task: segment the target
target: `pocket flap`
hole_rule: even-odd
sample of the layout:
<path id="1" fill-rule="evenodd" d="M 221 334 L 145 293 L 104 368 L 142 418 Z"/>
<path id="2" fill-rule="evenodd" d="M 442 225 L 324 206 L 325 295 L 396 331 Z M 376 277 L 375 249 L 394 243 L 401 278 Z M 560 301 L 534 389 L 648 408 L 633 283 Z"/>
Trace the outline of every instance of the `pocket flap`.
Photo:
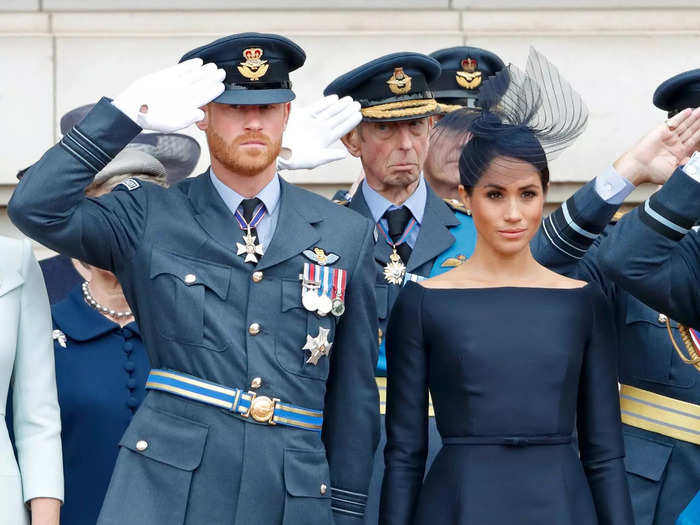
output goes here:
<path id="1" fill-rule="evenodd" d="M 292 449 L 284 449 L 284 479 L 287 492 L 293 496 L 320 498 L 330 498 L 330 488 L 329 469 L 326 458 L 325 451 L 320 451 Z M 321 494 L 321 485 L 326 485 L 325 494 Z"/>
<path id="2" fill-rule="evenodd" d="M 388 312 L 388 284 L 375 284 L 375 290 L 376 302 L 377 314 L 379 319 L 386 319 Z"/>
<path id="3" fill-rule="evenodd" d="M 0 296 L 2 296 L 21 285 L 24 283 L 23 277 L 18 273 L 14 271 L 11 271 L 0 274 Z"/>
<path id="4" fill-rule="evenodd" d="M 673 449 L 672 445 L 662 443 L 641 437 L 624 433 L 625 458 L 624 460 L 626 472 L 654 481 L 659 481 L 663 474 Z"/>
<path id="5" fill-rule="evenodd" d="M 220 299 L 225 300 L 228 293 L 231 271 L 230 267 L 200 260 L 189 256 L 173 253 L 157 248 L 153 248 L 151 256 L 150 273 L 151 278 L 164 274 L 172 275 L 188 286 L 203 285 L 216 294 Z"/>
<path id="6" fill-rule="evenodd" d="M 665 320 L 666 316 L 661 314 L 630 295 L 628 295 L 626 303 L 626 323 L 645 322 L 666 329 L 666 324 Z M 671 326 L 675 328 L 679 325 L 676 320 L 671 319 Z"/>
<path id="7" fill-rule="evenodd" d="M 120 441 L 119 445 L 153 460 L 187 471 L 191 471 L 197 468 L 201 462 L 208 432 L 208 426 L 174 415 L 152 409 L 146 406 L 142 406 Z"/>

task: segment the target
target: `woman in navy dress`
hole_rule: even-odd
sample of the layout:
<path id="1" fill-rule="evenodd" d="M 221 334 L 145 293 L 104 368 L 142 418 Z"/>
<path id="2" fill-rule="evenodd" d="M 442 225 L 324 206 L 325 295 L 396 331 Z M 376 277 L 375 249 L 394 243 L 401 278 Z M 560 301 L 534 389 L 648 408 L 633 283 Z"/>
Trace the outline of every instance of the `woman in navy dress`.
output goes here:
<path id="1" fill-rule="evenodd" d="M 561 276 L 536 263 L 528 244 L 540 226 L 549 176 L 544 144 L 558 122 L 567 121 L 567 131 L 556 136 L 557 149 L 578 134 L 585 123 L 585 108 L 544 57 L 532 51 L 525 77 L 512 67 L 507 73 L 511 84 L 501 105 L 517 100 L 522 119 L 485 111 L 469 130 L 474 134 L 460 156 L 460 197 L 472 214 L 478 234 L 473 256 L 452 271 L 420 283 L 408 283 L 394 307 L 387 331 L 388 380 L 386 470 L 381 501 L 381 524 L 543 525 L 633 525 L 633 519 L 623 463 L 624 454 L 616 377 L 616 338 L 604 296 L 597 286 Z M 545 71 L 539 78 L 557 78 L 555 89 L 566 92 L 558 100 L 573 100 L 571 111 L 538 128 L 525 118 L 539 110 L 526 105 L 543 99 L 537 72 Z M 428 388 L 432 398 L 443 446 L 423 481 L 427 446 L 427 418 Z M 571 437 L 578 430 L 578 448 Z"/>

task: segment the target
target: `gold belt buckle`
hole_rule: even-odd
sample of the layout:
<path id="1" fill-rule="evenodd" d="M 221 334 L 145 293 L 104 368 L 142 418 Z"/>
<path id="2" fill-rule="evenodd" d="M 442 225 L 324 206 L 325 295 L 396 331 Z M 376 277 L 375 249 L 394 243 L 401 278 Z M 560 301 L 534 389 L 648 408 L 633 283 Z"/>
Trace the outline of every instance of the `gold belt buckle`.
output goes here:
<path id="1" fill-rule="evenodd" d="M 271 398 L 267 396 L 257 396 L 255 392 L 249 390 L 248 395 L 251 396 L 250 407 L 246 412 L 241 414 L 244 417 L 252 417 L 257 422 L 272 425 L 276 424 L 273 420 L 276 405 L 280 400 L 277 398 Z"/>

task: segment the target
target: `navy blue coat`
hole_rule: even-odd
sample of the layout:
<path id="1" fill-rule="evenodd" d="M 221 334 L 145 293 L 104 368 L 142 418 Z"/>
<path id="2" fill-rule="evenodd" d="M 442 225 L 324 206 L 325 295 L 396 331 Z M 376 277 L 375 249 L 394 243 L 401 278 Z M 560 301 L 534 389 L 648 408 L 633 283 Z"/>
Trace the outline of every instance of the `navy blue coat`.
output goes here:
<path id="1" fill-rule="evenodd" d="M 48 293 L 49 301 L 52 305 L 61 301 L 73 290 L 75 286 L 83 282 L 83 278 L 74 267 L 70 258 L 63 255 L 57 255 L 52 257 L 39 261 Z"/>
<path id="2" fill-rule="evenodd" d="M 323 198 L 282 181 L 277 230 L 256 268 L 244 262 L 234 249 L 242 234 L 207 174 L 185 180 L 168 189 L 146 183 L 123 184 L 101 198 L 86 198 L 83 192 L 95 174 L 141 130 L 104 98 L 60 143 L 49 150 L 22 178 L 11 200 L 8 213 L 21 231 L 56 251 L 114 272 L 136 317 L 153 367 L 173 369 L 229 387 L 247 389 L 254 377 L 263 379 L 256 393 L 324 413 L 323 433 L 241 419 L 235 412 L 157 391 L 150 391 L 121 440 L 119 457 L 98 523 L 107 524 L 321 524 L 353 522 L 363 517 L 372 460 L 379 434 L 378 397 L 373 375 L 377 354 L 371 223 Z M 339 318 L 308 312 L 302 307 L 300 274 L 307 259 L 301 252 L 317 246 L 340 257 L 336 265 L 348 271 L 345 313 Z M 307 364 L 303 348 L 308 334 L 314 335 L 327 328 L 333 345 L 329 357 L 322 357 L 317 366 Z M 251 280 L 253 270 L 261 273 L 262 279 Z M 146 440 L 148 447 L 135 445 Z"/>
<path id="3" fill-rule="evenodd" d="M 95 525 L 119 452 L 118 443 L 145 395 L 145 383 L 150 367 L 137 324 L 133 322 L 122 328 L 97 312 L 84 301 L 81 286 L 77 285 L 66 298 L 52 306 L 53 327 L 63 335 L 65 340 L 55 332 L 54 343 L 58 395 L 61 411 L 62 438 L 65 488 L 65 502 L 61 509 L 61 523 L 68 525 Z"/>
<path id="4" fill-rule="evenodd" d="M 599 249 L 592 250 L 589 272 L 606 283 L 608 295 L 613 298 L 620 335 L 620 382 L 628 385 L 694 405 L 696 415 L 700 409 L 700 373 L 692 366 L 681 361 L 670 341 L 665 321 L 669 315 L 678 345 L 682 346 L 679 335 L 676 331 L 678 321 L 698 327 L 700 323 L 700 288 L 698 284 L 700 253 L 700 235 L 691 227 L 700 214 L 700 185 L 678 169 L 667 183 L 644 204 L 624 216 L 618 223 L 607 230 Z M 625 425 L 626 463 L 637 525 L 657 525 L 673 523 L 700 488 L 700 445 L 630 425 Z M 697 435 L 700 427 L 696 424 L 690 431 Z"/>

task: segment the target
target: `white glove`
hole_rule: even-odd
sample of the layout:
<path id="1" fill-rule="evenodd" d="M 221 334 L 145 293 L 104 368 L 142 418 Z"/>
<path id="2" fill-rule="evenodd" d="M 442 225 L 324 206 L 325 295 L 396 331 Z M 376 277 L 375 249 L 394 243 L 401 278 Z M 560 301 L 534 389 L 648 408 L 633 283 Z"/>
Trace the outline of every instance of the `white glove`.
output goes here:
<path id="1" fill-rule="evenodd" d="M 171 67 L 145 76 L 137 80 L 113 100 L 112 104 L 144 129 L 163 132 L 172 132 L 186 127 L 204 118 L 204 112 L 199 108 L 219 96 L 224 90 L 225 71 L 219 68 L 213 63 L 203 64 L 202 58 L 194 58 Z"/>
<path id="2" fill-rule="evenodd" d="M 291 112 L 287 127 L 283 136 L 282 151 L 277 160 L 278 169 L 310 169 L 345 158 L 348 152 L 343 148 L 330 148 L 336 141 L 356 127 L 362 119 L 360 111 L 360 104 L 347 96 L 339 100 L 337 95 L 331 95 L 323 98 L 311 105 Z"/>

